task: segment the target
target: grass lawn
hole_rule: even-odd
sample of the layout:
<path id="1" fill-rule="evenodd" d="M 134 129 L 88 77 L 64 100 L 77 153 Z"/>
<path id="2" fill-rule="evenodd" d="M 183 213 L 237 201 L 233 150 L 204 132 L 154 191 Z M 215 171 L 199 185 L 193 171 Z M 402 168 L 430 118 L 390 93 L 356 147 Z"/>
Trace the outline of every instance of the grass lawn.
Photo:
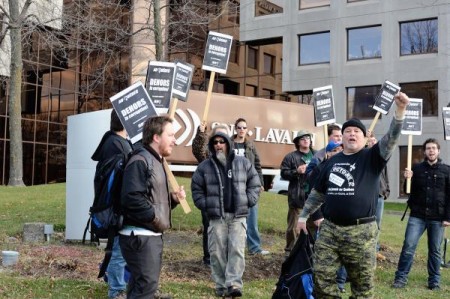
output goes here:
<path id="1" fill-rule="evenodd" d="M 426 235 L 422 238 L 418 247 L 414 265 L 410 274 L 408 286 L 402 290 L 395 290 L 390 288 L 401 248 L 407 219 L 400 221 L 401 213 L 404 209 L 404 204 L 387 203 L 385 209 L 380 238 L 388 260 L 379 263 L 376 272 L 376 298 L 447 298 L 450 290 L 450 269 L 442 269 L 441 292 L 432 292 L 426 289 L 427 276 L 426 265 L 427 256 L 426 243 Z M 38 222 L 53 223 L 56 230 L 63 231 L 65 227 L 65 184 L 52 184 L 22 188 L 15 188 L 0 186 L 0 245 L 2 250 L 10 249 L 10 237 L 20 238 L 24 222 Z M 0 268 L 0 298 L 106 298 L 107 286 L 103 282 L 90 279 L 63 279 L 56 277 L 42 275 L 38 277 L 27 275 L 11 269 Z M 284 231 L 286 227 L 287 200 L 285 196 L 264 192 L 259 202 L 259 228 L 263 236 L 264 248 L 275 254 L 282 254 L 284 243 Z M 213 298 L 212 285 L 210 280 L 191 280 L 187 277 L 184 281 L 166 279 L 161 281 L 162 290 L 173 294 L 175 298 Z M 181 208 L 175 209 L 173 217 L 173 231 L 195 232 L 201 225 L 200 213 L 192 203 L 189 185 L 191 180 L 184 178 L 178 178 L 180 185 L 184 185 L 188 193 L 188 200 L 193 212 L 185 216 Z M 244 282 L 244 298 L 271 298 L 276 278 L 266 279 L 262 278 Z M 177 248 L 163 253 L 168 260 L 172 254 L 185 259 L 201 259 L 201 242 L 196 242 L 188 247 Z M 342 298 L 347 298 L 350 291 L 347 284 L 347 294 Z M 81 246 L 66 243 L 64 246 Z M 274 273 L 274 278 L 280 273 Z"/>

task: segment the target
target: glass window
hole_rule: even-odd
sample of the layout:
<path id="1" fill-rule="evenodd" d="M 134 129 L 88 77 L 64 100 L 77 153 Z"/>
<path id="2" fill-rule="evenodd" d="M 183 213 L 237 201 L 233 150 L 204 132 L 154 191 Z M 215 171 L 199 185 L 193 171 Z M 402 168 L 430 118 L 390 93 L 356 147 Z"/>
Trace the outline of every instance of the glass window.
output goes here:
<path id="1" fill-rule="evenodd" d="M 264 73 L 267 74 L 274 75 L 275 71 L 274 72 L 275 64 L 275 57 L 272 55 L 265 53 L 264 54 Z"/>
<path id="2" fill-rule="evenodd" d="M 381 58 L 381 26 L 372 26 L 374 27 L 356 28 L 347 30 L 348 54 L 347 59 L 349 60 L 364 59 Z"/>
<path id="3" fill-rule="evenodd" d="M 235 63 L 239 63 L 239 41 L 233 39 L 231 48 L 229 61 Z"/>
<path id="4" fill-rule="evenodd" d="M 7 107 L 7 99 L 6 95 L 7 85 L 5 81 L 1 82 L 0 83 L 0 115 L 6 115 Z"/>
<path id="5" fill-rule="evenodd" d="M 298 103 L 306 104 L 311 105 L 313 105 L 313 96 L 312 98 L 313 93 L 312 90 L 308 90 L 304 91 L 301 91 L 295 94 L 298 95 Z"/>
<path id="6" fill-rule="evenodd" d="M 256 0 L 255 3 L 255 16 L 271 15 L 272 14 L 283 13 L 283 7 L 280 5 L 284 4 L 282 2 L 278 1 Z M 275 4 L 274 2 L 280 2 Z"/>
<path id="7" fill-rule="evenodd" d="M 361 119 L 370 119 L 374 117 L 377 112 L 372 108 L 375 101 L 375 97 L 382 85 L 376 85 L 374 86 L 352 87 L 347 87 L 347 119 L 353 118 L 353 117 Z"/>
<path id="8" fill-rule="evenodd" d="M 248 67 L 253 69 L 257 69 L 257 62 L 258 50 L 254 48 L 248 47 L 248 58 L 247 65 Z"/>
<path id="9" fill-rule="evenodd" d="M 437 19 L 429 19 L 427 20 L 416 21 L 406 22 L 400 23 L 400 55 L 408 55 L 430 53 L 438 53 L 438 23 Z"/>
<path id="10" fill-rule="evenodd" d="M 300 9 L 306 9 L 310 8 L 326 6 L 330 6 L 330 0 L 299 0 L 299 5 Z"/>
<path id="11" fill-rule="evenodd" d="M 402 92 L 406 93 L 410 98 L 419 98 L 423 99 L 423 116 L 438 116 L 438 81 L 428 81 L 426 82 L 403 83 L 399 84 Z"/>
<path id="12" fill-rule="evenodd" d="M 264 98 L 273 99 L 275 98 L 275 92 L 274 90 L 266 89 L 265 90 L 263 87 L 262 92 L 260 96 Z"/>
<path id="13" fill-rule="evenodd" d="M 405 192 L 406 187 L 405 183 L 405 179 L 403 175 L 403 171 L 407 166 L 407 146 L 399 146 L 400 156 L 399 164 L 400 169 L 399 174 L 399 196 L 402 197 L 406 197 L 407 195 Z M 423 159 L 424 155 L 421 144 L 416 146 L 412 146 L 412 165 L 419 163 L 423 161 Z"/>
<path id="14" fill-rule="evenodd" d="M 245 90 L 245 96 L 257 96 L 257 88 L 256 86 L 247 84 Z"/>
<path id="15" fill-rule="evenodd" d="M 330 32 L 323 32 L 321 33 L 317 33 L 304 35 L 300 35 L 299 38 L 300 58 L 299 56 L 300 65 L 310 64 L 325 63 L 330 63 Z"/>

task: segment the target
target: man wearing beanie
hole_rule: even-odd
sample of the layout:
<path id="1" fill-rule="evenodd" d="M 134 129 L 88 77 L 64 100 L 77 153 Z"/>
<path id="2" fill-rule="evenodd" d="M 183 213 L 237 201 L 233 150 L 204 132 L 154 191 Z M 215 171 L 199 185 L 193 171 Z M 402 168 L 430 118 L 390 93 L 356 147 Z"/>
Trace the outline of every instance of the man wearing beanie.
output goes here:
<path id="1" fill-rule="evenodd" d="M 376 254 L 375 249 L 378 232 L 375 215 L 377 205 L 379 180 L 382 171 L 393 152 L 399 137 L 409 99 L 406 94 L 399 92 L 395 97 L 396 109 L 395 114 L 388 131 L 379 142 L 370 148 L 365 148 L 366 140 L 366 127 L 357 119 L 351 119 L 343 124 L 342 130 L 343 136 L 343 150 L 325 163 L 300 215 L 297 226 L 298 231 L 302 230 L 306 232 L 306 221 L 310 214 L 316 211 L 325 202 L 323 209 L 324 220 L 321 225 L 320 236 L 315 245 L 314 265 L 315 269 L 314 284 L 317 298 L 340 298 L 340 293 L 336 283 L 336 272 L 341 265 L 345 266 L 351 286 L 352 293 L 351 298 L 373 298 L 374 280 L 374 271 L 376 267 Z"/>
<path id="2" fill-rule="evenodd" d="M 246 220 L 250 208 L 256 205 L 261 188 L 261 182 L 257 172 L 249 160 L 242 156 L 236 156 L 231 147 L 231 141 L 227 135 L 217 131 L 209 140 L 208 146 L 210 153 L 210 157 L 199 164 L 193 175 L 191 185 L 193 201 L 196 207 L 206 213 L 209 220 L 208 239 L 212 277 L 215 283 L 215 294 L 220 297 L 241 297 L 243 284 L 242 278 L 245 266 Z"/>

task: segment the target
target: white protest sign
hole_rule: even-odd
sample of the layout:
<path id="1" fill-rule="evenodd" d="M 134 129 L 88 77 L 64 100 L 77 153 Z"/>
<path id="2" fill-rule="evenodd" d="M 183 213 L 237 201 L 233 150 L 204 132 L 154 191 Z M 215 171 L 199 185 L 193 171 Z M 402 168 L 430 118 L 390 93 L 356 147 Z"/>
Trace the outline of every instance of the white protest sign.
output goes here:
<path id="1" fill-rule="evenodd" d="M 450 107 L 443 107 L 442 115 L 443 115 L 444 136 L 445 140 L 450 140 Z"/>
<path id="2" fill-rule="evenodd" d="M 394 101 L 394 96 L 399 92 L 401 88 L 397 85 L 391 82 L 386 80 L 382 86 L 380 90 L 375 99 L 375 102 L 372 108 L 382 113 L 383 114 L 387 114 L 389 111 Z"/>
<path id="3" fill-rule="evenodd" d="M 172 90 L 174 78 L 175 70 L 175 64 L 170 62 L 150 61 L 148 67 L 146 80 L 146 84 L 145 86 L 158 114 L 168 113 L 167 112 L 169 108 L 172 95 Z"/>
<path id="4" fill-rule="evenodd" d="M 334 123 L 336 122 L 334 103 L 332 85 L 316 88 L 313 89 L 314 108 L 315 118 L 315 125 L 318 126 Z"/>
<path id="5" fill-rule="evenodd" d="M 401 133 L 403 134 L 416 135 L 422 135 L 422 111 L 423 101 L 422 99 L 410 98 L 410 102 L 406 109 L 405 114 L 405 118 L 403 122 Z"/>
<path id="6" fill-rule="evenodd" d="M 227 70 L 228 62 L 231 50 L 232 43 L 233 37 L 229 35 L 224 34 L 210 31 L 208 37 L 204 55 L 202 69 L 220 73 L 225 74 Z"/>
<path id="7" fill-rule="evenodd" d="M 191 64 L 185 62 L 177 61 L 175 64 L 176 66 L 172 92 L 174 97 L 182 101 L 186 102 L 188 97 L 188 93 L 190 88 L 193 75 L 195 67 Z"/>
<path id="8" fill-rule="evenodd" d="M 157 114 L 156 110 L 145 88 L 142 83 L 139 81 L 110 98 L 110 100 L 122 123 L 127 132 L 130 139 L 133 144 L 142 139 L 142 132 L 144 123 L 149 117 L 158 115 Z"/>

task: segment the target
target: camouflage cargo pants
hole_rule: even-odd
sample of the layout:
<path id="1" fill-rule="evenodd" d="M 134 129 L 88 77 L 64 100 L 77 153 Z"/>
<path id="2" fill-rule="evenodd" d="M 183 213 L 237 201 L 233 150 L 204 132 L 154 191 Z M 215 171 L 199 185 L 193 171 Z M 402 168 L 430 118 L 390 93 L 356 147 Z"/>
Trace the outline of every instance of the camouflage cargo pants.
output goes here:
<path id="1" fill-rule="evenodd" d="M 315 245 L 314 268 L 314 287 L 317 298 L 341 298 L 336 281 L 336 272 L 342 263 L 345 267 L 348 274 L 348 279 L 351 283 L 352 298 L 373 298 L 374 278 L 374 273 L 376 266 L 376 257 L 375 246 L 377 241 L 378 231 L 377 225 L 375 221 L 370 223 L 351 226 L 339 226 L 329 221 L 324 220 L 321 225 L 320 234 Z"/>

